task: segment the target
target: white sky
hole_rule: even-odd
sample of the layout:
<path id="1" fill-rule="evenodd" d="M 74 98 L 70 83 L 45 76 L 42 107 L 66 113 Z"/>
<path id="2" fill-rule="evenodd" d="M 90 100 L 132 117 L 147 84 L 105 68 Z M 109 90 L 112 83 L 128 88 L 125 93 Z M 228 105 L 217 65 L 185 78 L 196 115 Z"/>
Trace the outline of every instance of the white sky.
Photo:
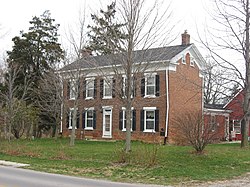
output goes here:
<path id="1" fill-rule="evenodd" d="M 30 25 L 28 21 L 31 21 L 33 16 L 39 16 L 46 10 L 50 10 L 51 14 L 51 17 L 55 19 L 55 23 L 60 24 L 60 32 L 61 37 L 59 42 L 63 43 L 67 43 L 65 36 L 65 34 L 70 26 L 74 25 L 78 22 L 79 16 L 79 11 L 85 7 L 86 7 L 87 12 L 97 12 L 103 6 L 105 10 L 107 5 L 110 3 L 110 0 L 7 0 L 1 2 L 0 11 L 0 62 L 6 50 L 11 50 L 12 43 L 11 39 L 16 36 L 20 36 L 20 31 L 23 30 L 27 32 Z M 199 29 L 202 30 L 203 24 L 206 19 L 206 12 L 204 6 L 204 0 L 172 0 L 172 6 L 173 14 L 171 18 L 176 25 L 176 30 L 181 34 L 186 28 L 191 37 L 191 43 L 195 43 L 199 48 L 199 45 L 196 40 L 198 39 L 196 25 L 199 25 Z M 179 36 L 174 44 L 181 44 L 181 36 Z M 164 0 L 165 3 L 169 0 Z M 115 0 L 118 2 L 120 0 Z M 6 34 L 3 36 L 1 35 Z"/>

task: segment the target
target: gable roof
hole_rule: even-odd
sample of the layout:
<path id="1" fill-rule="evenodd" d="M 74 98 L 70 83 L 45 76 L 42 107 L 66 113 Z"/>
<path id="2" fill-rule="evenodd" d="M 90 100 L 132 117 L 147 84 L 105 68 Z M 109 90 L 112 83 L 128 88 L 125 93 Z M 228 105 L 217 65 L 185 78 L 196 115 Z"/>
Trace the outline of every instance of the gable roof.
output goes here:
<path id="1" fill-rule="evenodd" d="M 187 45 L 180 45 L 164 47 L 148 49 L 146 50 L 138 50 L 133 52 L 133 63 L 151 62 L 162 61 L 169 61 L 177 55 L 186 49 L 193 45 L 194 44 L 189 44 Z M 70 64 L 65 66 L 58 71 L 69 71 L 77 69 L 85 69 L 98 67 L 102 67 L 114 65 L 121 65 L 124 61 L 126 58 L 126 53 L 118 53 L 120 54 L 94 56 L 90 56 L 77 60 Z"/>

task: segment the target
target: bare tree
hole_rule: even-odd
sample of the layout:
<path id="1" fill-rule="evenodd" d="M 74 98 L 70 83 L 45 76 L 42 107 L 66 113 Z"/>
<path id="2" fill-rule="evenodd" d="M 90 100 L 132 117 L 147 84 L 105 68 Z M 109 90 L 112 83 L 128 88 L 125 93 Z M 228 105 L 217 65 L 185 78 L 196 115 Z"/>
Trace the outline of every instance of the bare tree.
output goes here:
<path id="1" fill-rule="evenodd" d="M 230 71 L 229 74 L 226 69 L 222 69 L 217 63 L 212 63 L 208 62 L 208 63 L 205 70 L 204 71 L 204 103 L 207 104 L 223 104 L 227 103 L 239 85 L 236 83 L 232 83 L 231 79 L 233 78 Z"/>
<path id="2" fill-rule="evenodd" d="M 25 83 L 23 87 L 22 88 L 18 85 L 15 84 L 15 80 L 17 79 L 17 75 L 20 70 L 16 68 L 12 68 L 7 70 L 5 85 L 6 89 L 1 90 L 1 97 L 3 98 L 4 108 L 4 112 L 6 127 L 6 131 L 7 135 L 6 136 L 9 141 L 10 141 L 13 130 L 13 128 L 17 138 L 19 136 L 15 131 L 19 130 L 15 130 L 14 126 L 17 118 L 25 107 L 23 107 L 23 101 L 25 101 L 25 97 L 27 92 L 29 88 L 30 82 L 26 79 L 25 78 Z M 21 88 L 22 90 L 22 94 L 20 98 L 21 99 L 17 99 L 17 94 L 20 90 Z"/>
<path id="3" fill-rule="evenodd" d="M 170 6 L 164 6 L 164 10 L 161 12 L 162 2 L 156 1 L 147 8 L 146 1 L 142 0 L 122 0 L 117 4 L 119 17 L 118 20 L 119 23 L 126 23 L 122 29 L 122 33 L 126 33 L 127 37 L 115 45 L 113 49 L 118 48 L 124 49 L 122 53 L 107 55 L 108 63 L 111 67 L 111 74 L 113 74 L 115 80 L 121 80 L 122 76 L 124 81 L 118 82 L 126 89 L 122 89 L 119 87 L 114 85 L 112 81 L 101 67 L 97 69 L 100 71 L 100 76 L 105 77 L 107 83 L 115 94 L 121 101 L 125 109 L 126 117 L 126 136 L 125 151 L 127 152 L 131 151 L 131 131 L 132 107 L 135 106 L 135 97 L 132 97 L 135 91 L 139 89 L 138 85 L 144 72 L 151 68 L 151 74 L 155 70 L 157 70 L 157 66 L 153 67 L 147 62 L 146 56 L 148 49 L 156 44 L 158 47 L 167 44 L 173 37 L 171 39 L 171 32 L 174 28 L 169 22 L 170 14 L 171 16 Z M 134 51 L 139 49 L 143 50 L 139 57 Z M 109 40 L 109 34 L 104 34 L 105 41 Z M 117 44 L 123 45 L 117 47 Z M 113 31 L 113 36 L 116 31 Z M 112 44 L 111 40 L 109 43 Z M 96 64 L 97 68 L 98 64 Z"/>
<path id="4" fill-rule="evenodd" d="M 188 112 L 184 114 L 180 114 L 173 122 L 175 131 L 179 132 L 176 136 L 175 138 L 177 143 L 182 144 L 189 144 L 193 146 L 197 153 L 201 154 L 207 145 L 213 141 L 217 139 L 218 131 L 215 130 L 216 123 L 215 122 L 206 124 L 204 124 L 204 120 L 201 111 L 198 111 L 194 112 Z"/>
<path id="5" fill-rule="evenodd" d="M 210 11 L 214 22 L 213 26 L 216 25 L 216 28 L 209 28 L 208 30 L 212 37 L 211 39 L 207 39 L 207 41 L 202 40 L 202 42 L 210 52 L 212 58 L 216 62 L 222 67 L 226 69 L 231 71 L 231 75 L 236 76 L 238 79 L 229 79 L 233 82 L 239 83 L 245 91 L 243 106 L 244 116 L 242 122 L 242 135 L 241 147 L 245 147 L 248 146 L 248 140 L 250 108 L 250 63 L 249 54 L 250 50 L 249 31 L 249 21 L 250 15 L 249 4 L 249 0 L 214 0 L 214 11 Z M 224 54 L 221 49 L 228 51 Z"/>
<path id="6" fill-rule="evenodd" d="M 71 123 L 71 127 L 70 146 L 74 146 L 75 144 L 76 132 L 77 123 L 79 120 L 79 114 L 78 110 L 79 106 L 79 100 L 78 100 L 80 93 L 80 84 L 82 73 L 82 72 L 79 65 L 76 65 L 73 71 L 68 72 L 66 76 L 62 75 L 68 80 L 67 87 L 68 92 L 67 95 L 68 99 L 72 99 L 73 103 L 70 107 L 72 107 L 73 111 L 70 111 L 67 109 L 68 118 L 69 118 L 67 123 Z M 69 64 L 73 60 L 78 61 L 80 64 L 80 59 L 83 58 L 87 51 L 84 51 L 86 44 L 86 33 L 87 35 L 86 28 L 87 28 L 86 23 L 86 19 L 85 10 L 81 11 L 79 11 L 79 18 L 77 26 L 76 32 L 73 32 L 71 28 L 69 30 L 69 35 L 67 39 L 68 39 L 72 48 L 71 52 L 69 52 L 68 57 L 66 62 L 65 60 L 65 65 Z M 64 108 L 70 108 L 68 104 L 68 107 L 64 102 Z"/>
<path id="7" fill-rule="evenodd" d="M 37 97 L 36 104 L 40 110 L 42 116 L 45 116 L 46 118 L 53 118 L 45 121 L 42 121 L 42 124 L 46 124 L 49 122 L 48 121 L 52 121 L 53 124 L 49 124 L 49 128 L 52 127 L 52 134 L 53 138 L 58 136 L 59 128 L 61 121 L 61 113 L 63 101 L 62 92 L 62 81 L 59 75 L 55 73 L 55 70 L 49 70 L 51 71 L 47 72 L 39 82 L 39 86 L 36 90 L 37 94 Z"/>

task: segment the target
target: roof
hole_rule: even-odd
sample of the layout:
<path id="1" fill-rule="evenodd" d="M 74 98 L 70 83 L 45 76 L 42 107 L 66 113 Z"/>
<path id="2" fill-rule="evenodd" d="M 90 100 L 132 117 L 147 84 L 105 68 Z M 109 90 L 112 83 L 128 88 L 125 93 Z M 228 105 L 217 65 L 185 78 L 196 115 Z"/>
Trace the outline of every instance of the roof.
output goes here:
<path id="1" fill-rule="evenodd" d="M 204 106 L 205 108 L 210 109 L 224 109 L 223 106 L 224 108 L 224 104 L 209 104 L 205 103 Z"/>
<path id="2" fill-rule="evenodd" d="M 133 52 L 133 63 L 151 62 L 158 61 L 169 61 L 178 54 L 192 45 L 193 44 L 190 44 L 186 45 L 180 45 L 164 47 L 147 49 L 148 50 L 138 50 Z M 118 54 L 110 55 L 90 56 L 77 60 L 70 64 L 65 66 L 61 69 L 58 71 L 68 71 L 78 69 L 84 69 L 91 68 L 108 66 L 113 65 L 121 65 L 124 61 L 126 58 L 126 53 L 120 53 Z"/>
<path id="3" fill-rule="evenodd" d="M 223 114 L 228 113 L 229 113 L 233 112 L 230 110 L 226 110 L 228 109 L 223 108 L 224 104 L 206 104 L 205 102 L 204 107 L 204 112 L 207 113 L 207 112 L 209 113 L 213 112 L 211 113 L 219 113 L 217 114 L 221 113 L 225 113 Z"/>

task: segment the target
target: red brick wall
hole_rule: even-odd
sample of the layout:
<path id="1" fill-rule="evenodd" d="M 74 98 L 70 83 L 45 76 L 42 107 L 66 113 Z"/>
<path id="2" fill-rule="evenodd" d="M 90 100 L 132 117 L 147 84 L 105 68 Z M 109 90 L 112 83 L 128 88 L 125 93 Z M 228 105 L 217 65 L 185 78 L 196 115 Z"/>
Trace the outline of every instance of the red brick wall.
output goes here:
<path id="1" fill-rule="evenodd" d="M 213 115 L 215 116 L 215 120 L 216 126 L 214 134 L 215 134 L 214 139 L 215 140 L 226 140 L 227 136 L 228 136 L 227 133 L 227 129 L 225 128 L 229 128 L 226 126 L 230 124 L 226 124 L 226 116 L 230 116 L 228 114 L 226 115 L 218 113 L 217 114 L 215 113 L 207 113 L 205 114 L 204 115 L 204 123 L 205 125 L 209 125 L 211 118 L 212 114 Z"/>
<path id="2" fill-rule="evenodd" d="M 78 108 L 81 114 L 85 108 L 94 107 L 96 111 L 96 129 L 92 130 L 84 130 L 82 127 L 82 115 L 80 115 L 80 128 L 76 130 L 77 138 L 85 137 L 90 138 L 101 139 L 103 130 L 103 119 L 102 106 L 112 106 L 112 139 L 125 139 L 126 132 L 122 132 L 119 128 L 119 113 L 123 105 L 122 104 L 121 100 L 117 97 L 110 99 L 100 99 L 100 91 L 101 90 L 97 89 L 97 98 L 93 100 L 87 100 L 83 99 L 83 92 L 80 93 L 79 106 Z M 165 130 L 166 108 L 166 90 L 165 79 L 166 81 L 165 71 L 158 71 L 157 73 L 160 78 L 160 96 L 155 98 L 147 98 L 141 97 L 140 81 L 137 82 L 138 87 L 136 89 L 136 96 L 134 100 L 133 106 L 136 111 L 136 131 L 132 131 L 132 140 L 141 140 L 150 142 L 157 141 L 163 141 L 163 137 L 159 136 L 160 132 L 153 133 L 147 133 L 140 131 L 140 111 L 145 107 L 156 107 L 159 111 L 159 129 L 164 128 Z M 71 132 L 66 126 L 66 119 L 64 116 L 63 125 L 63 136 L 69 136 Z M 66 104 L 65 109 L 73 107 L 73 101 L 67 100 L 66 98 Z M 67 93 L 67 83 L 65 80 L 64 85 L 64 95 L 68 94 Z M 100 88 L 100 78 L 97 78 L 97 88 Z"/>
<path id="3" fill-rule="evenodd" d="M 190 66 L 190 55 L 186 53 L 186 64 L 183 64 L 181 58 L 178 62 L 176 72 L 169 71 L 169 96 L 170 104 L 169 102 L 170 107 L 169 116 L 169 142 L 173 142 L 173 138 L 178 133 L 173 127 L 173 121 L 179 116 L 193 111 L 197 113 L 197 111 L 202 111 L 202 80 L 199 76 L 199 69 L 196 64 L 194 66 Z"/>
<path id="4" fill-rule="evenodd" d="M 186 54 L 186 64 L 182 64 L 180 58 L 176 73 L 173 71 L 169 71 L 169 89 L 170 109 L 169 118 L 170 116 L 169 125 L 169 139 L 171 142 L 171 136 L 174 136 L 174 132 L 171 131 L 171 119 L 187 110 L 189 111 L 194 110 L 201 110 L 201 104 L 202 100 L 201 95 L 201 78 L 199 78 L 199 71 L 196 65 L 194 67 L 190 66 L 190 55 Z M 167 106 L 166 104 L 167 100 L 166 93 L 166 70 L 157 72 L 160 78 L 160 96 L 155 98 L 145 98 L 141 97 L 140 81 L 137 82 L 136 96 L 134 100 L 133 106 L 136 111 L 136 131 L 132 131 L 132 140 L 141 140 L 150 142 L 155 141 L 159 141 L 163 142 L 164 137 L 160 136 L 160 132 L 152 133 L 140 132 L 140 112 L 143 107 L 156 107 L 159 111 L 159 131 L 162 127 L 165 131 L 166 123 L 166 110 Z M 122 104 L 118 97 L 111 99 L 101 99 L 99 89 L 97 89 L 97 98 L 93 100 L 84 100 L 81 91 L 80 96 L 79 105 L 78 109 L 81 115 L 83 108 L 94 107 L 96 111 L 96 128 L 92 131 L 87 131 L 82 128 L 82 114 L 80 117 L 80 128 L 76 130 L 77 138 L 90 138 L 101 139 L 103 129 L 102 120 L 103 122 L 102 106 L 112 106 L 112 139 L 125 139 L 125 132 L 119 131 L 119 111 L 121 110 Z M 66 128 L 66 119 L 64 114 L 63 127 L 63 136 L 69 136 L 72 131 Z M 65 109 L 73 107 L 73 101 L 66 100 Z M 64 82 L 64 95 L 67 96 L 67 82 Z M 97 78 L 97 88 L 100 88 L 100 78 Z"/>

